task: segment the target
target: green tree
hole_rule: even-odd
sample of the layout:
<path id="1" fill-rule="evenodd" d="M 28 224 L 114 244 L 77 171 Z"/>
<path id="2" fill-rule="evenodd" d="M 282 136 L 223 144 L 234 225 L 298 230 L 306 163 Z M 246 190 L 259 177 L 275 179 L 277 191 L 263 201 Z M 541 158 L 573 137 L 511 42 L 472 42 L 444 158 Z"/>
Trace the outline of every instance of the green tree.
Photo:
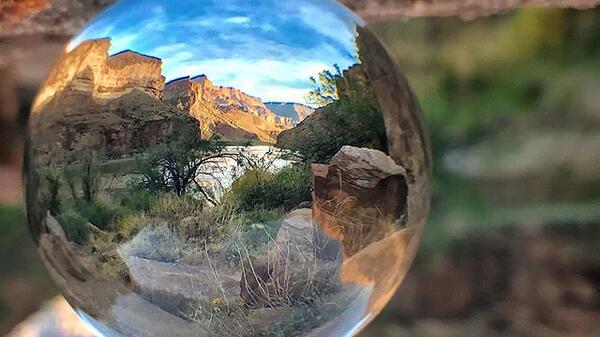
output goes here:
<path id="1" fill-rule="evenodd" d="M 308 104 L 319 106 L 324 106 L 334 102 L 338 99 L 338 89 L 336 83 L 342 76 L 339 66 L 334 64 L 335 72 L 331 72 L 330 70 L 325 70 L 319 73 L 317 77 L 310 77 L 310 80 L 313 86 L 313 90 L 310 91 L 306 97 L 306 100 Z"/>
<path id="2" fill-rule="evenodd" d="M 215 170 L 219 170 L 219 163 L 222 159 L 232 155 L 224 153 L 225 147 L 219 136 L 214 135 L 209 139 L 201 139 L 193 130 L 183 133 L 173 141 L 162 144 L 153 149 L 149 154 L 138 158 L 138 168 L 142 175 L 140 187 L 153 191 L 169 192 L 181 196 L 193 191 L 202 194 L 208 202 L 213 204 L 217 203 L 210 189 L 198 183 L 197 178 L 202 175 L 215 177 Z"/>
<path id="3" fill-rule="evenodd" d="M 387 141 L 382 113 L 376 98 L 374 94 L 358 68 L 350 72 L 346 72 L 346 76 L 342 75 L 335 76 L 335 82 L 337 97 L 333 102 L 315 111 L 316 116 L 304 125 L 308 132 L 300 134 L 289 141 L 284 146 L 291 150 L 300 154 L 304 162 L 317 162 L 326 163 L 345 145 L 350 145 L 377 149 L 387 151 Z"/>

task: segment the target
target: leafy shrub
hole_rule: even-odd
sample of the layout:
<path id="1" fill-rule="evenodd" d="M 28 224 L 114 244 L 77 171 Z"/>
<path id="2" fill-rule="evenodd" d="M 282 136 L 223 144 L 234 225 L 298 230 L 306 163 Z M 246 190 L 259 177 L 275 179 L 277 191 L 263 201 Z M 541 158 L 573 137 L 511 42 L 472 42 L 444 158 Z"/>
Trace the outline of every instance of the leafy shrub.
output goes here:
<path id="1" fill-rule="evenodd" d="M 186 196 L 177 196 L 173 194 L 161 194 L 156 200 L 152 208 L 148 213 L 148 216 L 160 218 L 173 226 L 178 223 L 183 219 L 191 216 L 200 215 L 205 207 L 203 201 Z"/>
<path id="2" fill-rule="evenodd" d="M 195 183 L 195 179 L 202 171 L 203 166 L 216 164 L 223 157 L 224 145 L 219 136 L 215 135 L 208 139 L 201 139 L 194 130 L 188 130 L 183 132 L 175 139 L 167 143 L 157 146 L 146 155 L 137 160 L 138 171 L 142 174 L 141 180 L 138 184 L 141 188 L 156 192 L 162 192 L 173 193 L 179 196 L 187 195 L 193 189 L 197 189 L 210 203 L 217 203 L 210 197 L 210 193 L 199 184 Z"/>
<path id="3" fill-rule="evenodd" d="M 121 211 L 120 209 L 104 203 L 99 201 L 93 201 L 91 202 L 84 202 L 80 203 L 77 207 L 79 213 L 82 217 L 90 222 L 97 227 L 103 230 L 111 230 L 114 224 L 115 219 L 120 215 Z"/>
<path id="4" fill-rule="evenodd" d="M 278 209 L 274 210 L 261 210 L 260 209 L 244 213 L 245 226 L 242 228 L 245 247 L 252 251 L 269 243 L 276 237 L 281 225 L 281 221 L 284 212 Z"/>
<path id="5" fill-rule="evenodd" d="M 247 171 L 233 183 L 231 188 L 226 197 L 227 202 L 234 202 L 241 210 L 250 211 L 261 209 L 266 209 L 270 210 L 279 208 L 290 209 L 297 207 L 300 203 L 311 199 L 310 187 L 311 186 L 308 166 L 302 165 L 294 165 L 284 168 L 276 173 L 261 169 L 251 169 Z"/>
<path id="6" fill-rule="evenodd" d="M 42 198 L 43 208 L 48 211 L 53 215 L 57 215 L 61 212 L 62 206 L 62 202 L 60 198 L 60 190 L 62 184 L 60 178 L 57 174 L 50 172 L 45 177 L 47 190 L 43 193 Z"/>
<path id="7" fill-rule="evenodd" d="M 131 193 L 125 196 L 121 200 L 121 206 L 132 211 L 140 211 L 147 212 L 151 210 L 155 204 L 157 199 L 156 194 L 146 190 L 136 190 Z"/>
<path id="8" fill-rule="evenodd" d="M 65 213 L 60 215 L 57 220 L 61 225 L 68 239 L 77 243 L 82 244 L 87 241 L 88 231 L 87 225 L 88 221 L 78 213 L 71 211 Z"/>
<path id="9" fill-rule="evenodd" d="M 318 109 L 313 117 L 304 124 L 308 132 L 304 132 L 287 140 L 283 146 L 300 154 L 304 162 L 309 163 L 315 162 L 326 163 L 345 145 L 350 145 L 378 149 L 385 152 L 387 148 L 387 140 L 383 116 L 375 95 L 367 83 L 359 76 L 353 75 L 351 71 L 333 76 L 321 77 L 319 86 L 331 87 L 335 81 L 337 95 L 332 97 L 329 104 Z M 318 86 L 315 92 L 319 92 Z"/>
<path id="10" fill-rule="evenodd" d="M 128 214 L 121 217 L 117 220 L 114 229 L 122 238 L 127 239 L 131 237 L 137 233 L 143 228 L 147 225 L 153 222 L 153 219 L 149 217 L 144 213 L 131 213 L 133 214 Z"/>
<path id="11" fill-rule="evenodd" d="M 122 259 L 118 258 L 114 258 L 100 264 L 99 268 L 102 273 L 107 276 L 114 279 L 126 279 L 129 275 L 129 269 L 126 263 Z"/>

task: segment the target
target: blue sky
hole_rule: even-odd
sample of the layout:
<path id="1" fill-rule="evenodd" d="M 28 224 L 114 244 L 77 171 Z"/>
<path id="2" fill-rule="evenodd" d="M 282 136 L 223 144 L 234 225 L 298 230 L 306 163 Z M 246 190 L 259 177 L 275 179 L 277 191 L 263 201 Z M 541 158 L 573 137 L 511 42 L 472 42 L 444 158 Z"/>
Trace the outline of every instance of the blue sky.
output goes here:
<path id="1" fill-rule="evenodd" d="M 309 77 L 325 69 L 333 69 L 333 65 L 338 64 L 343 70 L 358 61 L 354 44 L 356 26 L 364 24 L 350 12 L 327 0 L 306 0 L 302 1 L 270 0 L 122 0 L 98 17 L 70 43 L 71 49 L 86 39 L 108 37 L 112 39 L 111 54 L 127 49 L 158 57 L 163 60 L 163 73 L 168 80 L 184 76 L 206 74 L 215 84 L 235 87 L 266 101 L 304 102 L 304 97 L 311 87 Z"/>

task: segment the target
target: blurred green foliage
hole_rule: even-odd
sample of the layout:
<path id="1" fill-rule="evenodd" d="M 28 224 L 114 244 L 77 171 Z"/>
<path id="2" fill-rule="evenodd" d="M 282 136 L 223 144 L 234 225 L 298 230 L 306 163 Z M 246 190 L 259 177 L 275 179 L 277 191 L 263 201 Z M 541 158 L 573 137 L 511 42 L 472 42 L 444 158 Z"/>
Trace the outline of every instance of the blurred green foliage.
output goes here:
<path id="1" fill-rule="evenodd" d="M 600 70 L 600 10 L 581 11 L 543 8 L 531 8 L 506 15 L 466 22 L 456 19 L 433 18 L 406 22 L 397 21 L 376 26 L 375 30 L 388 44 L 393 55 L 397 59 L 420 100 L 432 142 L 433 153 L 437 160 L 446 150 L 475 143 L 496 133 L 516 118 L 528 114 L 546 113 L 542 110 L 552 110 L 557 114 L 563 114 L 577 107 L 576 93 L 585 85 L 598 83 L 597 76 Z"/>
<path id="2" fill-rule="evenodd" d="M 500 156 L 506 156 L 542 132 L 550 136 L 565 133 L 575 134 L 600 130 L 600 99 L 595 93 L 600 92 L 600 9 L 582 11 L 552 8 L 529 8 L 502 15 L 468 21 L 450 18 L 432 18 L 382 23 L 374 27 L 400 65 L 417 96 L 423 109 L 425 124 L 430 137 L 434 162 L 432 211 L 421 251 L 422 256 L 446 251 L 459 242 L 469 230 L 488 226 L 591 223 L 600 215 L 596 181 L 600 181 L 600 174 L 588 173 L 583 182 L 575 181 L 575 172 L 580 171 L 572 162 L 561 165 L 549 180 L 540 181 L 534 186 L 551 185 L 541 192 L 529 190 L 516 178 L 505 177 L 493 184 L 483 179 L 460 177 L 448 169 L 445 160 L 450 151 L 460 151 L 476 146 L 491 153 L 484 159 L 491 168 Z M 510 191 L 519 198 L 502 197 L 497 187 Z M 565 149 L 542 149 L 560 156 Z M 543 198 L 533 193 L 547 193 Z"/>

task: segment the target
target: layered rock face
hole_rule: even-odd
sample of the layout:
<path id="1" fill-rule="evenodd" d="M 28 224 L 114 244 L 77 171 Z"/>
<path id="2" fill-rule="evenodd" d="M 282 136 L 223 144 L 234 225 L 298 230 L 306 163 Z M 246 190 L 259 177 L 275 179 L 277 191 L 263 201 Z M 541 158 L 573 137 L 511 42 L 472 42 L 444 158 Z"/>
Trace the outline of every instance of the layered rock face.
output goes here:
<path id="1" fill-rule="evenodd" d="M 306 105 L 295 103 L 273 102 L 269 102 L 264 104 L 277 115 L 285 117 L 290 118 L 292 123 L 295 125 L 301 122 L 316 110 Z"/>
<path id="2" fill-rule="evenodd" d="M 250 96 L 235 88 L 225 87 L 214 85 L 206 76 L 202 75 L 192 78 L 186 77 L 169 82 L 165 87 L 163 100 L 187 112 L 201 121 L 203 136 L 217 133 L 230 140 L 257 140 L 265 142 L 274 143 L 277 135 L 282 131 L 292 126 L 292 119 L 275 115 L 259 98 Z"/>
<path id="3" fill-rule="evenodd" d="M 81 160 L 82 156 L 91 152 L 98 156 L 109 158 L 127 157 L 169 140 L 186 129 L 199 131 L 198 121 L 175 108 L 154 99 L 142 91 L 136 90 L 114 99 L 99 101 L 93 98 L 91 93 L 67 88 L 63 94 L 56 97 L 45 105 L 42 111 L 31 119 L 31 131 L 32 149 L 38 159 L 48 163 L 68 163 Z"/>
<path id="4" fill-rule="evenodd" d="M 97 39 L 83 42 L 74 49 L 62 56 L 49 75 L 37 97 L 33 107 L 33 113 L 38 111 L 58 93 L 62 92 L 67 86 L 79 86 L 78 81 L 85 80 L 82 84 L 92 91 L 94 98 L 116 98 L 130 92 L 135 89 L 142 91 L 155 98 L 161 98 L 165 80 L 162 74 L 162 63 L 160 59 L 127 50 L 109 57 L 110 39 Z M 93 77 L 92 85 L 85 81 Z"/>
<path id="5" fill-rule="evenodd" d="M 150 147 L 166 141 L 180 133 L 182 129 L 190 129 L 199 132 L 198 121 L 182 111 L 159 100 L 164 86 L 164 79 L 161 74 L 162 62 L 158 59 L 127 51 L 108 57 L 108 50 L 111 42 L 107 39 L 86 41 L 69 53 L 65 54 L 51 73 L 44 88 L 39 95 L 30 120 L 31 149 L 38 160 L 44 163 L 68 163 L 80 160 L 84 154 L 91 152 L 109 158 L 117 158 L 141 152 Z"/>
<path id="6" fill-rule="evenodd" d="M 342 242 L 342 251 L 345 257 L 351 257 L 359 251 L 372 243 L 382 239 L 395 230 L 400 228 L 406 212 L 407 187 L 404 168 L 396 164 L 389 156 L 378 150 L 345 146 L 332 158 L 330 165 L 318 164 L 313 164 L 312 168 L 313 190 L 313 204 L 312 213 L 314 221 L 320 225 L 322 230 L 332 238 Z"/>

